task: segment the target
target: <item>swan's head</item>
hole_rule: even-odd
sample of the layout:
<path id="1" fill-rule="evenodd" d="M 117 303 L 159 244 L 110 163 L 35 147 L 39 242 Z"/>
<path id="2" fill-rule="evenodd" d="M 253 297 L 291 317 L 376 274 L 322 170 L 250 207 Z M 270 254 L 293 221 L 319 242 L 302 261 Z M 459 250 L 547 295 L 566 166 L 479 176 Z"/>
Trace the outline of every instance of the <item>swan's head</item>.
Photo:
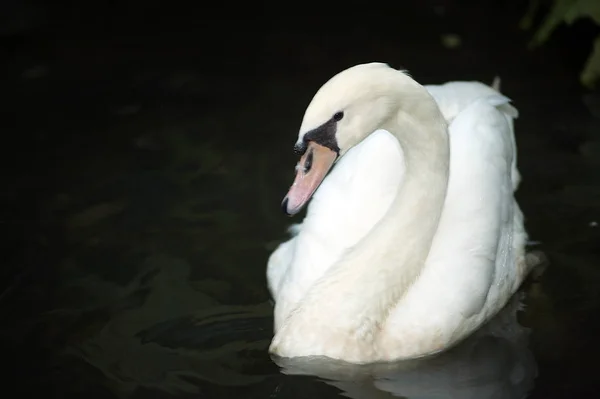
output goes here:
<path id="1" fill-rule="evenodd" d="M 302 157 L 296 167 L 296 177 L 292 186 L 283 201 L 282 208 L 289 216 L 299 212 L 312 196 L 335 162 L 351 148 L 359 143 L 371 133 L 384 125 L 398 110 L 398 84 L 406 81 L 407 75 L 382 63 L 370 63 L 355 66 L 340 72 L 323 85 L 315 95 L 305 112 L 295 150 Z"/>

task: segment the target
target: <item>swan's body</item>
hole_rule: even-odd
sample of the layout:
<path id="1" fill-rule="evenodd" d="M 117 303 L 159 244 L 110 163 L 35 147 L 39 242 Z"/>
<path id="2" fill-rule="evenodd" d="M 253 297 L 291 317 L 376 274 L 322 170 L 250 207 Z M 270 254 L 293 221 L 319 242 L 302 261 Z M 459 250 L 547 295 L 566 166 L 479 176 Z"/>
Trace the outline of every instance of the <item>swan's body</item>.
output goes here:
<path id="1" fill-rule="evenodd" d="M 339 151 L 341 158 L 316 191 L 303 224 L 293 227 L 294 236 L 275 251 L 269 260 L 267 275 L 271 292 L 275 300 L 275 334 L 270 351 L 284 357 L 319 355 L 359 363 L 420 357 L 447 349 L 466 337 L 502 308 L 528 274 L 524 248 L 526 240 L 522 215 L 512 195 L 520 180 L 517 170 L 512 120 L 517 114 L 508 99 L 489 87 L 475 82 L 459 82 L 423 88 L 406 75 L 383 64 L 366 64 L 351 68 L 339 74 L 321 88 L 306 111 L 298 143 L 311 145 L 312 136 Z M 332 124 L 326 119 L 343 107 L 345 114 L 334 130 L 335 141 L 310 133 Z M 293 204 L 297 181 L 304 183 L 298 177 L 288 196 Z"/>

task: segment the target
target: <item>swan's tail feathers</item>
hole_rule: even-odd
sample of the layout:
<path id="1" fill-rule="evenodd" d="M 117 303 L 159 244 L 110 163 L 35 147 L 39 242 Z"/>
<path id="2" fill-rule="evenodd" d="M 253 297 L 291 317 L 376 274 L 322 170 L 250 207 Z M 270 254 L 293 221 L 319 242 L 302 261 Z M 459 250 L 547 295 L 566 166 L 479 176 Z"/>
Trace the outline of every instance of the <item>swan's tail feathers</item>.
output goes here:
<path id="1" fill-rule="evenodd" d="M 497 107 L 506 104 L 510 103 L 511 101 L 509 98 L 501 94 L 494 94 L 485 97 L 486 101 L 491 105 Z"/>
<path id="2" fill-rule="evenodd" d="M 498 92 L 498 95 L 489 96 L 490 100 L 490 104 L 496 107 L 510 117 L 514 119 L 518 118 L 519 113 L 515 107 L 510 104 L 511 100 L 500 93 L 501 91 L 501 78 L 497 75 L 496 75 L 491 85 L 494 90 Z"/>
<path id="3" fill-rule="evenodd" d="M 518 117 L 518 110 L 510 104 L 511 100 L 507 97 L 501 94 L 495 94 L 483 98 L 482 100 L 487 102 L 490 105 L 495 107 L 500 111 L 505 114 L 508 120 L 510 130 L 513 149 L 513 155 L 511 176 L 513 184 L 513 191 L 516 191 L 521 181 L 521 176 L 517 168 L 516 162 L 517 162 L 516 144 L 513 120 Z"/>
<path id="4" fill-rule="evenodd" d="M 500 93 L 501 91 L 501 78 L 497 75 L 496 75 L 493 80 L 492 84 L 491 85 L 492 88 Z"/>
<path id="5" fill-rule="evenodd" d="M 510 104 L 511 100 L 507 97 L 501 94 L 495 94 L 497 95 L 492 95 L 485 98 L 488 103 L 493 106 L 496 107 L 507 115 L 515 119 L 518 118 L 519 113 L 515 107 Z"/>

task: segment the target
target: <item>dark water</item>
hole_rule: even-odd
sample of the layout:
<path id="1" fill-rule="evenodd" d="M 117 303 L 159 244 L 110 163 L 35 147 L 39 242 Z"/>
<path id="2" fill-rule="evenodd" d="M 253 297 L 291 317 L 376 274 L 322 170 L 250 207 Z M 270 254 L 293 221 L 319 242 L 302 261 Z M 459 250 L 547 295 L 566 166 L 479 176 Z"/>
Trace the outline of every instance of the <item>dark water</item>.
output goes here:
<path id="1" fill-rule="evenodd" d="M 4 111 L 1 129 L 9 139 L 1 145 L 3 166 L 0 222 L 4 232 L 0 298 L 3 386 L 7 393 L 16 390 L 18 397 L 40 393 L 65 398 L 335 398 L 342 392 L 353 398 L 523 398 L 570 398 L 596 394 L 599 331 L 600 285 L 600 161 L 600 99 L 580 89 L 576 78 L 594 36 L 560 32 L 553 43 L 535 52 L 526 49 L 528 34 L 517 29 L 523 7 L 512 2 L 405 1 L 396 11 L 380 5 L 379 14 L 352 20 L 329 14 L 297 21 L 275 18 L 240 21 L 213 21 L 202 6 L 182 10 L 130 2 L 125 6 L 95 4 L 95 9 L 72 11 L 65 3 L 35 16 L 46 23 L 33 30 L 2 37 Z M 273 361 L 266 352 L 271 337 L 272 311 L 265 280 L 266 259 L 291 221 L 280 213 L 279 203 L 291 181 L 295 159 L 292 148 L 303 111 L 315 90 L 330 76 L 352 64 L 379 60 L 407 69 L 421 83 L 502 78 L 502 88 L 522 114 L 516 124 L 522 185 L 518 194 L 532 239 L 550 260 L 544 275 L 522 287 L 524 311 L 511 304 L 496 320 L 459 347 L 433 360 L 382 367 L 352 367 L 316 360 L 311 364 Z M 463 45 L 451 50 L 441 45 L 440 34 L 460 34 Z"/>

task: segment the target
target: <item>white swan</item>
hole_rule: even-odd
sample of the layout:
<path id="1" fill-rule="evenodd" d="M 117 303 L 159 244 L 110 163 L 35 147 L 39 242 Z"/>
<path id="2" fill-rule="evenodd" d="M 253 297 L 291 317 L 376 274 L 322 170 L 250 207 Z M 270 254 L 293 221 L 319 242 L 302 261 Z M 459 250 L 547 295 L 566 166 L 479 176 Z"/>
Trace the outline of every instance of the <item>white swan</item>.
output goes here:
<path id="1" fill-rule="evenodd" d="M 275 333 L 269 352 L 281 357 L 324 356 L 355 363 L 364 363 L 420 357 L 442 351 L 458 343 L 500 310 L 523 281 L 531 267 L 525 260 L 526 237 L 522 215 L 512 195 L 520 179 L 516 168 L 512 118 L 517 116 L 508 99 L 484 84 L 464 82 L 424 88 L 407 75 L 378 62 L 352 67 L 334 76 L 316 94 L 305 112 L 296 147 L 303 155 L 297 167 L 297 176 L 282 206 L 291 214 L 298 212 L 316 190 L 303 224 L 292 229 L 296 236 L 281 245 L 270 257 L 267 270 L 268 283 L 275 302 Z M 324 178 L 336 159 L 337 166 Z"/>

